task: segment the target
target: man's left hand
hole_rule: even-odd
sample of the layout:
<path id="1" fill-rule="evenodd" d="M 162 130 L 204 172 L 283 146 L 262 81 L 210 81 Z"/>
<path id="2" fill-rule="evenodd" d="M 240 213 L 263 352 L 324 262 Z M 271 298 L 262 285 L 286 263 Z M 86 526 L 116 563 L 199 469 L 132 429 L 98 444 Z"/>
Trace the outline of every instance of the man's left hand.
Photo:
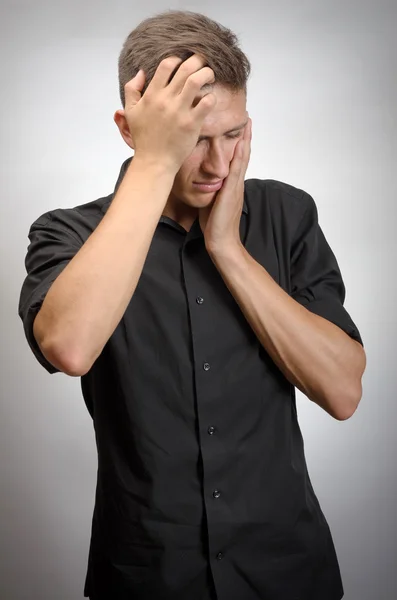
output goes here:
<path id="1" fill-rule="evenodd" d="M 210 205 L 199 210 L 199 223 L 204 236 L 207 251 L 215 253 L 218 251 L 223 252 L 241 245 L 240 232 L 240 222 L 244 200 L 244 179 L 250 158 L 252 133 L 252 121 L 250 118 L 245 127 L 243 136 L 236 145 L 228 176 L 224 180 L 222 188 L 216 194 L 214 200 Z"/>

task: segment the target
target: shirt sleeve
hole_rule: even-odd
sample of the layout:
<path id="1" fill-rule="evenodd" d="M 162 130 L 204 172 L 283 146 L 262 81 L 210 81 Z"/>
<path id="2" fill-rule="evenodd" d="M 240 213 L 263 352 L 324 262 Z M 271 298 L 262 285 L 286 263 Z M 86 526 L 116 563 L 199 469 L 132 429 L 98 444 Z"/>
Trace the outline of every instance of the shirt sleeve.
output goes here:
<path id="1" fill-rule="evenodd" d="M 81 243 L 72 229 L 68 229 L 66 218 L 59 219 L 56 210 L 52 213 L 46 213 L 40 217 L 31 225 L 28 236 L 30 241 L 25 259 L 25 266 L 27 274 L 21 289 L 19 302 L 18 313 L 23 322 L 24 332 L 29 345 L 38 362 L 51 374 L 61 371 L 50 363 L 41 352 L 33 333 L 33 322 L 40 308 L 51 285 L 81 247 Z"/>
<path id="2" fill-rule="evenodd" d="M 364 346 L 359 330 L 344 307 L 345 293 L 345 287 L 336 257 L 330 247 L 318 222 L 318 213 L 316 205 L 313 199 L 308 193 L 304 195 L 308 205 L 297 228 L 291 248 L 291 296 L 298 302 L 312 312 L 324 318 L 338 326 L 354 339 Z"/>

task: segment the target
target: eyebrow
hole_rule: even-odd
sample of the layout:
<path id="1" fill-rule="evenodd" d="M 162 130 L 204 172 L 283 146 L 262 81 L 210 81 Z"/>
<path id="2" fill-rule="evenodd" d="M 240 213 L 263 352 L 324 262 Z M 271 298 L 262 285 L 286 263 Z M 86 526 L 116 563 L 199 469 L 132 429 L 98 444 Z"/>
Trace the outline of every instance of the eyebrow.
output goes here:
<path id="1" fill-rule="evenodd" d="M 222 135 L 226 135 L 231 133 L 242 129 L 247 125 L 248 121 L 248 118 L 247 121 L 242 124 L 235 127 L 223 133 L 225 134 Z M 198 141 L 205 139 L 209 139 L 210 136 L 199 136 Z"/>

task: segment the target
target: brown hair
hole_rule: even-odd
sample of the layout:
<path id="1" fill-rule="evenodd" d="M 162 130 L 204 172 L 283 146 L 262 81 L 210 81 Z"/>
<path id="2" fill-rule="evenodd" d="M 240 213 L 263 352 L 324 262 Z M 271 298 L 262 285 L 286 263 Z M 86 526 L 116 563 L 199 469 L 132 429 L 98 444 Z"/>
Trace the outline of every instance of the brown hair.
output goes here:
<path id="1" fill-rule="evenodd" d="M 239 47 L 238 38 L 232 31 L 202 14 L 189 11 L 168 10 L 142 21 L 128 36 L 124 43 L 118 60 L 119 82 L 119 92 L 123 108 L 125 108 L 124 86 L 129 81 L 142 69 L 145 73 L 145 85 L 142 91 L 143 95 L 153 77 L 160 62 L 168 56 L 177 56 L 184 60 L 196 53 L 204 57 L 209 67 L 214 71 L 215 83 L 221 84 L 233 93 L 243 90 L 247 92 L 246 83 L 252 69 L 249 60 Z M 180 66 L 179 64 L 172 74 L 170 80 Z"/>

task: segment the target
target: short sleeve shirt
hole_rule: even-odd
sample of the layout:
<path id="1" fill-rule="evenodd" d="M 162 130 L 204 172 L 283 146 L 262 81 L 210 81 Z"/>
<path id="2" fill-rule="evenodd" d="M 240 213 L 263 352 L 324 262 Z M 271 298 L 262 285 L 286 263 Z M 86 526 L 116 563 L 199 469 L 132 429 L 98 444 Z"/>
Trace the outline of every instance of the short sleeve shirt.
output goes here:
<path id="1" fill-rule="evenodd" d="M 341 600 L 343 587 L 332 535 L 309 477 L 297 414 L 295 387 L 287 380 L 260 343 L 207 252 L 197 218 L 188 232 L 168 216 L 159 219 L 138 284 L 123 316 L 90 370 L 80 379 L 83 398 L 93 421 L 98 455 L 97 483 L 84 595 L 99 600 L 203 600 L 211 578 L 218 600 Z M 253 179 L 245 180 L 244 203 L 240 223 L 240 240 L 248 252 L 297 303 L 333 323 L 363 346 L 359 330 L 344 307 L 345 288 L 338 262 L 320 227 L 315 201 L 308 193 L 280 181 Z M 26 263 L 27 274 L 21 289 L 19 312 L 30 348 L 41 365 L 51 374 L 59 371 L 42 354 L 33 334 L 33 322 L 51 285 L 103 219 L 132 158 L 123 163 L 113 194 L 73 208 L 57 208 L 42 215 L 30 226 Z"/>

